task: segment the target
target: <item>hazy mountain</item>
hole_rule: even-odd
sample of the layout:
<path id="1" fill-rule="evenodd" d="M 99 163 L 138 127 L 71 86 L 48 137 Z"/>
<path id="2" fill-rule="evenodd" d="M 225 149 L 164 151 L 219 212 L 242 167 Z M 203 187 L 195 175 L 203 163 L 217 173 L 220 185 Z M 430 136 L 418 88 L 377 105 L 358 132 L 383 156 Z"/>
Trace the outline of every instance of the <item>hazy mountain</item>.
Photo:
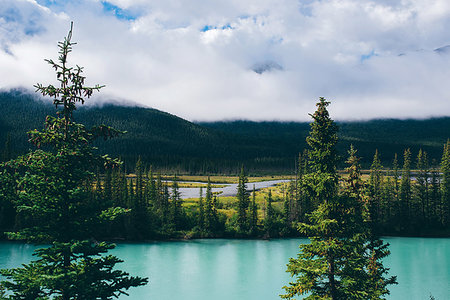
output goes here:
<path id="1" fill-rule="evenodd" d="M 139 155 L 147 164 L 159 169 L 167 169 L 197 173 L 213 172 L 218 173 L 236 172 L 243 162 L 250 171 L 281 172 L 292 172 L 295 167 L 295 160 L 299 152 L 306 147 L 305 139 L 309 131 L 309 123 L 283 122 L 257 122 L 245 121 L 192 123 L 173 115 L 153 109 L 138 107 L 111 105 L 98 107 L 80 108 L 74 115 L 77 121 L 87 125 L 106 124 L 128 132 L 117 139 L 98 143 L 99 151 L 122 157 L 130 169 Z M 424 120 L 376 120 L 361 122 L 338 122 L 340 129 L 339 151 L 344 159 L 351 143 L 359 150 L 363 165 L 369 166 L 375 149 L 379 150 L 383 163 L 389 167 L 395 152 L 401 157 L 405 148 L 411 148 L 413 155 L 421 148 L 427 151 L 432 159 L 440 160 L 443 144 L 450 136 L 450 117 Z M 16 154 L 23 153 L 33 147 L 27 141 L 26 131 L 42 128 L 45 115 L 56 113 L 53 105 L 23 91 L 0 92 L 0 150 L 2 149 L 8 133 L 11 135 L 13 150 Z"/>

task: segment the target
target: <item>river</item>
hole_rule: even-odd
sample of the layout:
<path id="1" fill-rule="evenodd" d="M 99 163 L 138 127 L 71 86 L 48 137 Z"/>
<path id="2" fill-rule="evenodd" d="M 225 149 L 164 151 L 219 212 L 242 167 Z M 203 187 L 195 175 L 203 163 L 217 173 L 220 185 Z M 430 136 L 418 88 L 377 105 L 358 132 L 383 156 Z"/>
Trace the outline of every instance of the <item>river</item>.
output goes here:
<path id="1" fill-rule="evenodd" d="M 218 196 L 222 197 L 233 196 L 237 196 L 237 188 L 238 184 L 214 183 L 218 185 L 223 185 L 223 187 L 211 188 L 212 193 L 218 193 Z M 271 180 L 269 181 L 263 181 L 251 183 L 247 183 L 247 190 L 251 192 L 253 189 L 258 190 L 276 185 L 284 182 L 288 184 L 289 180 Z M 199 188 L 181 188 L 179 189 L 181 196 L 181 198 L 185 199 L 190 198 L 199 198 Z M 205 196 L 206 190 L 206 184 L 202 182 L 195 182 L 198 183 L 204 184 L 203 191 L 203 196 Z"/>
<path id="2" fill-rule="evenodd" d="M 150 277 L 148 286 L 130 289 L 130 297 L 123 297 L 119 299 L 156 299 L 160 300 L 171 299 L 195 300 L 212 299 L 218 300 L 279 299 L 278 295 L 283 293 L 282 286 L 288 283 L 291 278 L 285 271 L 288 260 L 298 254 L 298 245 L 307 241 L 307 239 L 259 240 L 236 240 L 218 239 L 208 240 L 175 241 L 142 243 L 119 243 L 112 253 L 126 261 L 119 267 L 135 275 Z M 450 299 L 450 238 L 403 238 L 393 237 L 384 239 L 390 243 L 391 254 L 384 263 L 391 268 L 390 274 L 397 275 L 399 284 L 390 287 L 391 295 L 386 299 L 430 299 L 431 294 L 437 300 Z M 34 246 L 7 242 L 0 242 L 0 266 L 8 268 L 17 266 L 30 260 Z"/>

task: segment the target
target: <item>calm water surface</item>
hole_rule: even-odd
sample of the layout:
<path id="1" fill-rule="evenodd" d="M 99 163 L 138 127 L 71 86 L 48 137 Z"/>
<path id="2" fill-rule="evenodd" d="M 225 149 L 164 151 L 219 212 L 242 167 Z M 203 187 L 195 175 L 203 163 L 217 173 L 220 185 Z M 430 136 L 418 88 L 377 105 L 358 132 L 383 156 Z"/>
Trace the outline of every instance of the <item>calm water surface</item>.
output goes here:
<path id="1" fill-rule="evenodd" d="M 124 297 L 120 299 L 156 299 L 160 300 L 171 299 L 199 300 L 206 299 L 226 300 L 245 299 L 279 299 L 278 295 L 283 293 L 282 286 L 289 282 L 290 277 L 285 271 L 289 257 L 294 257 L 298 252 L 298 245 L 307 241 L 306 239 L 289 239 L 268 241 L 254 240 L 203 240 L 130 244 L 119 244 L 113 253 L 125 261 L 120 267 L 134 275 L 150 277 L 150 285 L 130 290 L 130 297 Z M 430 294 L 437 299 L 450 299 L 450 239 L 414 238 L 385 238 L 391 245 L 391 254 L 385 262 L 391 269 L 391 274 L 398 276 L 399 285 L 391 287 L 391 295 L 387 299 L 430 299 Z M 0 266 L 8 268 L 17 266 L 31 259 L 34 246 L 4 242 L 0 246 Z"/>

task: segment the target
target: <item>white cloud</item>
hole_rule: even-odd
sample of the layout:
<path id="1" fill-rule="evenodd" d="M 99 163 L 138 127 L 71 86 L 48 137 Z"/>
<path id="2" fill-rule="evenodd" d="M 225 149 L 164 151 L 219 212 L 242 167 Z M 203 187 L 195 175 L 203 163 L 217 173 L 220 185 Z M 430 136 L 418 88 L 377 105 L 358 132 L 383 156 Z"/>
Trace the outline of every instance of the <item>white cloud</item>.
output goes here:
<path id="1" fill-rule="evenodd" d="M 420 117 L 450 115 L 449 91 L 446 84 L 450 77 L 450 54 L 438 53 L 432 50 L 450 44 L 450 2 L 443 0 L 400 0 L 396 1 L 340 0 L 312 0 L 299 2 L 294 0 L 204 1 L 159 0 L 147 1 L 111 0 L 106 3 L 100 0 L 62 1 L 0 0 L 0 87 L 29 86 L 37 82 L 48 83 L 54 81 L 52 70 L 43 62 L 43 58 L 56 58 L 56 43 L 66 35 L 71 19 L 75 23 L 74 38 L 77 42 L 71 60 L 84 66 L 90 84 L 107 84 L 102 97 L 130 100 L 166 111 L 191 120 L 210 120 L 240 118 L 254 119 L 309 120 L 307 113 L 313 111 L 319 95 L 332 101 L 331 111 L 335 119 L 363 119 L 379 117 Z M 260 74 L 253 71 L 255 66 L 278 66 Z"/>

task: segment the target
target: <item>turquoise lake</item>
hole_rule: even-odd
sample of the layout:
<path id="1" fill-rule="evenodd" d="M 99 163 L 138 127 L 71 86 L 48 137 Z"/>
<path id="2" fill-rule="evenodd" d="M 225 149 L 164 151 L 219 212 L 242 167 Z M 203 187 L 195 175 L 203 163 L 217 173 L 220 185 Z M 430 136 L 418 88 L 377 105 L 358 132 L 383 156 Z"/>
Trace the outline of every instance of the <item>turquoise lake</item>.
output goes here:
<path id="1" fill-rule="evenodd" d="M 118 266 L 134 275 L 149 277 L 150 283 L 146 286 L 130 290 L 130 297 L 123 297 L 119 299 L 156 299 L 160 300 L 171 299 L 197 300 L 208 299 L 222 300 L 249 299 L 279 299 L 278 295 L 283 293 L 282 286 L 288 283 L 291 277 L 285 272 L 287 261 L 298 253 L 298 245 L 307 241 L 307 239 L 291 239 L 266 241 L 260 240 L 234 240 L 218 239 L 216 240 L 200 240 L 165 242 L 138 243 L 132 244 L 128 243 L 120 244 L 111 252 L 126 261 Z M 391 268 L 390 274 L 397 275 L 399 284 L 390 288 L 391 294 L 387 299 L 430 299 L 430 294 L 437 300 L 450 298 L 450 239 L 428 238 L 384 238 L 390 245 L 391 254 L 384 263 Z M 0 245 L 0 267 L 5 268 L 15 267 L 30 260 L 35 246 L 15 243 L 3 242 Z"/>

